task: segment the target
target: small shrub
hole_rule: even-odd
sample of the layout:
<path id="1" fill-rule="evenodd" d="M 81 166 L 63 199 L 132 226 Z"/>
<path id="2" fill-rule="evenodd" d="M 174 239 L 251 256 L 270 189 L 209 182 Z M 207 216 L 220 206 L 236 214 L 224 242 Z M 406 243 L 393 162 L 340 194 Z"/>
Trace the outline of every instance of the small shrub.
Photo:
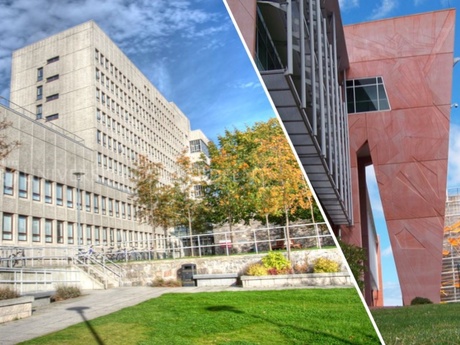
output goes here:
<path id="1" fill-rule="evenodd" d="M 319 258 L 314 261 L 314 267 L 313 272 L 316 273 L 328 273 L 339 272 L 340 268 L 339 263 L 333 260 L 325 258 Z"/>
<path id="2" fill-rule="evenodd" d="M 294 265 L 293 269 L 294 273 L 299 274 L 305 273 L 309 273 L 310 272 L 310 268 L 308 264 L 309 263 L 305 263 L 301 264 L 298 263 Z"/>
<path id="3" fill-rule="evenodd" d="M 165 280 L 165 279 L 156 277 L 152 283 L 153 288 L 154 287 L 178 287 L 182 286 L 182 282 L 178 280 L 170 279 Z"/>
<path id="4" fill-rule="evenodd" d="M 416 305 L 431 304 L 433 303 L 430 299 L 422 297 L 416 297 L 411 301 L 411 305 Z"/>
<path id="5" fill-rule="evenodd" d="M 56 289 L 56 292 L 54 296 L 53 294 L 53 299 L 56 301 L 67 300 L 65 299 L 75 298 L 81 296 L 81 291 L 79 287 L 77 286 L 58 285 Z"/>
<path id="6" fill-rule="evenodd" d="M 20 296 L 15 290 L 9 287 L 0 287 L 0 300 L 3 300 L 16 298 Z"/>
<path id="7" fill-rule="evenodd" d="M 253 276 L 263 276 L 269 274 L 268 271 L 266 267 L 260 263 L 256 263 L 249 265 L 245 272 L 246 275 Z"/>
<path id="8" fill-rule="evenodd" d="M 279 271 L 283 271 L 291 268 L 291 264 L 289 260 L 280 252 L 274 252 L 272 251 L 262 258 L 262 262 L 263 264 L 267 269 L 274 268 L 279 272 Z"/>

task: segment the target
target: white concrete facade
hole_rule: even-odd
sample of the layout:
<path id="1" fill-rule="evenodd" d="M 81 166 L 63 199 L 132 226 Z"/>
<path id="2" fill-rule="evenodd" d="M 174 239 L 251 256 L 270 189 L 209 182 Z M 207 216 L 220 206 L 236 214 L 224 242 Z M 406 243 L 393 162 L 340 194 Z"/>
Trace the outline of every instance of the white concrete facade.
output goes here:
<path id="1" fill-rule="evenodd" d="M 121 245 L 127 242 L 136 242 L 142 248 L 148 239 L 152 239 L 152 230 L 148 225 L 138 223 L 135 217 L 135 208 L 130 197 L 133 191 L 130 168 L 140 155 L 146 155 L 150 160 L 163 163 L 162 183 L 169 183 L 176 168 L 176 157 L 185 149 L 190 150 L 190 121 L 176 105 L 166 100 L 150 82 L 94 22 L 90 21 L 13 52 L 10 102 L 10 109 L 1 106 L 0 113 L 13 123 L 6 133 L 11 140 L 20 140 L 21 146 L 5 159 L 0 204 L 2 227 L 0 245 L 5 246 L 96 244 L 95 245 Z M 81 211 L 77 211 L 78 189 L 81 190 Z M 158 230 L 155 239 L 163 238 L 163 230 Z M 77 228 L 78 216 L 82 225 L 81 233 Z M 82 173 L 79 184 L 75 172 Z"/>

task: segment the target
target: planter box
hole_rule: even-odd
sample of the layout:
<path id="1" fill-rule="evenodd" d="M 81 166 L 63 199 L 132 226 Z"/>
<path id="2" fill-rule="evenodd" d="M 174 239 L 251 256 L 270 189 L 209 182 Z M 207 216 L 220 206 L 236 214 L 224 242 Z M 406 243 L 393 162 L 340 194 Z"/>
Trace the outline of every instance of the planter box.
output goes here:
<path id="1" fill-rule="evenodd" d="M 280 275 L 258 276 L 241 276 L 242 287 L 269 287 L 284 286 L 282 287 L 291 286 L 353 286 L 353 284 L 348 273 L 346 272 L 339 272 L 335 273 L 314 273 L 302 274 Z"/>
<path id="2" fill-rule="evenodd" d="M 24 296 L 26 297 L 13 298 L 15 299 L 0 300 L 0 323 L 11 321 L 28 317 L 32 316 L 32 304 L 34 300 L 34 296 Z"/>

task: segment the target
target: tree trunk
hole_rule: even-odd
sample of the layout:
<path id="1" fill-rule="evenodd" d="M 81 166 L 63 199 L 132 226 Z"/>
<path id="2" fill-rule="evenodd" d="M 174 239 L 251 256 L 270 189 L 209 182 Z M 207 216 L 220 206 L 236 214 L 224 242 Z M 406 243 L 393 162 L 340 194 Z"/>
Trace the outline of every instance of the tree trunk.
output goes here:
<path id="1" fill-rule="evenodd" d="M 270 252 L 272 249 L 271 238 L 270 234 L 269 221 L 269 215 L 267 214 L 265 215 L 266 219 L 266 223 L 268 239 L 269 247 Z"/>

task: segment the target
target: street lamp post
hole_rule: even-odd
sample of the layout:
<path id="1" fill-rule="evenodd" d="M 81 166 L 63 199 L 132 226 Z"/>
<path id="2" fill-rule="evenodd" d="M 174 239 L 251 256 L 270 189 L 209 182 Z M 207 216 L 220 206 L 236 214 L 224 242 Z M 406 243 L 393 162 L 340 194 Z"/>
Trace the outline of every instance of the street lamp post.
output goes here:
<path id="1" fill-rule="evenodd" d="M 73 175 L 75 175 L 77 179 L 77 228 L 78 244 L 81 245 L 83 244 L 82 238 L 83 238 L 81 231 L 81 225 L 80 214 L 81 202 L 80 187 L 80 183 L 81 177 L 85 174 L 82 172 L 74 172 Z"/>

